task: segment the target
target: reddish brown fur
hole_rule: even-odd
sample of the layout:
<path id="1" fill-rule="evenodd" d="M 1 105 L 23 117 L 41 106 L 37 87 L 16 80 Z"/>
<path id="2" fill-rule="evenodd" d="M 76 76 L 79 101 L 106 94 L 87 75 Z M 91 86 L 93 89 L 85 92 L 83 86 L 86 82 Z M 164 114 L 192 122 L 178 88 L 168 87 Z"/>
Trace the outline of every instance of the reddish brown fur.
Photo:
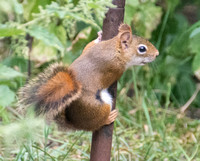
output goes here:
<path id="1" fill-rule="evenodd" d="M 40 100 L 35 102 L 42 106 L 41 108 L 51 109 L 49 111 L 45 110 L 47 118 L 53 118 L 63 129 L 68 128 L 88 130 L 94 131 L 106 124 L 111 111 L 110 105 L 106 104 L 101 98 L 97 98 L 97 92 L 110 87 L 115 81 L 119 79 L 127 67 L 127 63 L 132 63 L 131 61 L 137 60 L 140 64 L 143 59 L 152 57 L 152 62 L 158 54 L 157 49 L 148 41 L 139 37 L 132 36 L 131 29 L 128 25 L 121 24 L 119 28 L 119 34 L 112 39 L 106 41 L 102 41 L 98 43 L 91 42 L 86 47 L 83 54 L 72 63 L 69 68 L 57 67 L 53 68 L 52 76 L 45 79 L 48 81 L 43 81 L 44 83 L 40 84 L 37 78 L 36 84 L 39 88 L 38 95 L 35 99 Z M 137 50 L 138 44 L 145 44 L 148 48 L 147 53 L 143 55 L 138 54 Z M 30 89 L 30 94 L 33 88 L 28 85 L 26 89 Z M 70 97 L 65 97 L 68 93 Z M 24 100 L 31 100 L 29 95 L 29 98 Z M 42 78 L 43 74 L 39 78 Z M 48 117 L 49 115 L 54 117 Z"/>
<path id="2" fill-rule="evenodd" d="M 49 80 L 48 79 L 47 83 L 40 87 L 39 91 L 38 92 L 39 96 L 47 98 L 45 100 L 45 102 L 53 102 L 63 98 L 63 97 L 71 92 L 75 89 L 74 83 L 71 77 L 68 73 L 60 72 L 59 72 Z"/>
<path id="3" fill-rule="evenodd" d="M 86 110 L 84 105 L 83 107 L 82 99 L 81 100 L 73 102 L 70 107 L 66 109 L 66 116 L 68 120 L 68 123 L 72 124 L 75 128 L 80 129 L 88 130 L 89 131 L 93 131 L 98 129 L 104 125 L 105 125 L 106 122 L 111 110 L 110 109 L 110 105 L 106 104 L 100 104 L 96 102 L 98 104 L 92 104 L 92 102 L 87 104 L 87 110 Z M 94 100 L 89 100 L 92 101 Z M 84 103 L 85 105 L 85 102 Z"/>
<path id="4" fill-rule="evenodd" d="M 89 91 L 93 91 L 95 92 L 99 89 L 108 88 L 112 83 L 120 78 L 123 73 L 125 69 L 125 62 L 119 52 L 117 54 L 116 43 L 119 39 L 116 37 L 110 40 L 104 41 L 103 41 L 91 47 L 90 46 L 90 50 L 86 50 L 86 52 L 83 56 L 83 54 L 70 65 L 69 69 L 73 69 L 76 75 L 77 80 L 82 83 L 83 88 L 87 88 Z"/>
<path id="5" fill-rule="evenodd" d="M 95 45 L 95 41 L 94 43 L 95 40 L 92 41 L 86 45 L 82 52 L 82 54 L 86 53 L 86 50 Z"/>

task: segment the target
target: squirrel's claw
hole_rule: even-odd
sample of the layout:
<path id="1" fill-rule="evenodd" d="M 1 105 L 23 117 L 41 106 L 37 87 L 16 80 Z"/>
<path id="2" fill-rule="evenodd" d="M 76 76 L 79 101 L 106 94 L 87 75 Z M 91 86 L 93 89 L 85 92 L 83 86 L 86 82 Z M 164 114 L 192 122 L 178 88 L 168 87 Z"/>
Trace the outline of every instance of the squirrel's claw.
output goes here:
<path id="1" fill-rule="evenodd" d="M 111 111 L 108 118 L 107 119 L 105 123 L 105 125 L 108 125 L 115 121 L 116 117 L 117 119 L 118 114 L 118 110 L 115 109 Z"/>

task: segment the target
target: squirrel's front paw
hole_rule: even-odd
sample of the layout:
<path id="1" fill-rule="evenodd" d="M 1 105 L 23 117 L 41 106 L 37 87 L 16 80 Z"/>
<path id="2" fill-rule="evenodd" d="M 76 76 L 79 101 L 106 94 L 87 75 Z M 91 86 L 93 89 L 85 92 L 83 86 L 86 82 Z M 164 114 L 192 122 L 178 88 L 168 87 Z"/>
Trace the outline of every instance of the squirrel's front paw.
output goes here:
<path id="1" fill-rule="evenodd" d="M 105 125 L 108 125 L 115 121 L 116 118 L 118 114 L 118 110 L 115 109 L 111 111 L 108 118 L 107 119 L 105 123 Z"/>
<path id="2" fill-rule="evenodd" d="M 97 38 L 99 41 L 99 43 L 102 39 L 103 32 L 101 31 L 100 31 L 96 34 L 98 34 L 98 38 Z"/>
<path id="3" fill-rule="evenodd" d="M 100 31 L 96 34 L 98 34 L 98 36 L 96 40 L 93 41 L 96 43 L 98 43 L 102 41 L 102 35 L 103 33 L 104 32 Z"/>

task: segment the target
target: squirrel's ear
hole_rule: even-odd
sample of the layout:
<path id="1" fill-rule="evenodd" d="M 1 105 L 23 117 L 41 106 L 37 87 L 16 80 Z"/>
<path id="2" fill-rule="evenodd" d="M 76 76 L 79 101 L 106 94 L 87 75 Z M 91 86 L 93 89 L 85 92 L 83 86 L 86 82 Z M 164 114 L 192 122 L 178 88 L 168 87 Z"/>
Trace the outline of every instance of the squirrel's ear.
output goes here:
<path id="1" fill-rule="evenodd" d="M 129 25 L 125 24 L 122 23 L 122 25 L 121 23 L 118 29 L 119 33 L 126 32 L 124 31 L 128 32 L 127 31 L 131 33 L 132 33 L 131 27 Z"/>
<path id="2" fill-rule="evenodd" d="M 128 32 L 125 32 L 121 34 L 120 37 L 121 46 L 123 50 L 129 48 L 130 45 L 132 41 L 132 33 Z"/>
<path id="3" fill-rule="evenodd" d="M 130 26 L 129 26 L 125 24 L 121 24 L 119 28 L 119 35 L 118 33 L 121 44 L 120 46 L 121 46 L 123 50 L 124 50 L 128 48 L 129 48 L 130 45 L 132 41 L 132 32 Z"/>

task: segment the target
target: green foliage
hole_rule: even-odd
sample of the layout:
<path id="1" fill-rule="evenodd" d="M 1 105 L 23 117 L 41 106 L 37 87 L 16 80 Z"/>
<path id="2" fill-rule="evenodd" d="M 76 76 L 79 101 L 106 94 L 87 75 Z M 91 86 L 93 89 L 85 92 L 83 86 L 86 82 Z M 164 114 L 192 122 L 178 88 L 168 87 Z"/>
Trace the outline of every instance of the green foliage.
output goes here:
<path id="1" fill-rule="evenodd" d="M 55 34 L 51 33 L 47 30 L 44 28 L 40 26 L 32 26 L 26 30 L 27 32 L 28 33 L 35 38 L 43 41 L 46 45 L 55 47 L 56 48 L 61 51 L 65 50 L 64 49 L 64 47 L 58 38 L 58 37 L 55 36 Z"/>
<path id="2" fill-rule="evenodd" d="M 200 69 L 200 46 L 198 45 L 200 41 L 200 27 L 198 27 L 194 29 L 191 33 L 189 37 L 190 41 L 189 45 L 191 52 L 195 54 L 195 55 L 192 66 L 193 68 L 193 70 L 194 72 Z"/>
<path id="3" fill-rule="evenodd" d="M 15 93 L 9 89 L 9 87 L 4 85 L 0 85 L 0 106 L 5 107 L 9 105 L 13 102 L 14 102 L 15 98 Z"/>
<path id="4" fill-rule="evenodd" d="M 16 146 L 20 146 L 24 141 L 32 141 L 39 138 L 37 135 L 37 134 L 42 133 L 44 126 L 44 122 L 42 119 L 38 119 L 28 118 L 30 119 L 25 119 L 17 122 L 15 123 L 10 123 L 9 125 L 5 125 L 0 127 L 0 136 L 3 137 L 4 137 L 4 143 L 9 144 L 7 145 L 11 144 L 16 141 L 18 145 Z"/>
<path id="5" fill-rule="evenodd" d="M 5 80 L 6 79 L 7 80 L 12 79 L 17 77 L 21 77 L 24 76 L 20 73 L 16 71 L 11 68 L 5 66 L 1 64 L 0 65 L 0 80 Z"/>
<path id="6" fill-rule="evenodd" d="M 13 88 L 11 87 L 15 86 L 15 81 L 14 79 L 16 78 L 23 77 L 23 74 L 15 70 L 4 65 L 0 64 L 0 107 L 5 107 L 11 105 L 15 100 L 15 95 L 14 91 L 11 90 L 10 87 Z"/>
<path id="7" fill-rule="evenodd" d="M 112 160 L 199 160 L 200 149 L 199 148 L 200 129 L 198 120 L 192 120 L 179 114 L 179 108 L 188 101 L 193 94 L 200 79 L 200 20 L 200 3 L 196 0 L 189 1 L 171 0 L 126 0 L 125 18 L 125 22 L 131 25 L 135 34 L 149 39 L 159 50 L 160 54 L 153 64 L 138 67 L 134 67 L 124 73 L 118 84 L 118 91 L 117 106 L 120 112 L 120 115 L 117 120 L 113 138 Z M 0 0 L 0 57 L 1 61 L 0 66 L 0 160 L 89 160 L 91 134 L 86 132 L 69 132 L 67 133 L 59 132 L 53 127 L 45 127 L 42 120 L 33 118 L 27 115 L 27 119 L 21 119 L 23 114 L 19 114 L 16 109 L 17 91 L 25 82 L 29 64 L 31 66 L 32 76 L 36 75 L 51 63 L 55 61 L 62 61 L 69 64 L 80 55 L 85 45 L 96 37 L 97 30 L 101 30 L 103 19 L 109 7 L 114 7 L 110 1 L 96 0 Z M 200 94 L 190 106 L 199 109 L 200 105 Z M 194 7 L 194 10 L 190 9 L 191 16 L 186 12 L 187 6 Z M 191 18 L 195 18 L 197 22 L 190 21 Z M 27 59 L 31 58 L 30 64 Z M 197 81 L 193 78 L 196 77 Z"/>
<path id="8" fill-rule="evenodd" d="M 16 0 L 10 0 L 4 3 L 5 0 L 3 0 L 1 5 L 11 5 L 9 11 L 3 10 L 2 12 L 5 14 L 11 14 L 15 19 L 0 25 L 0 37 L 5 37 L 12 36 L 11 39 L 15 39 L 17 35 L 21 35 L 25 38 L 27 34 L 29 34 L 36 39 L 34 39 L 35 44 L 41 44 L 40 41 L 46 45 L 57 49 L 62 56 L 66 53 L 67 44 L 69 40 L 73 39 L 80 31 L 77 23 L 80 21 L 87 25 L 82 25 L 81 30 L 89 25 L 91 25 L 96 31 L 101 29 L 101 27 L 105 13 L 109 9 L 106 7 L 115 7 L 109 1 L 97 0 L 99 1 L 87 0 L 82 0 L 78 2 L 76 7 L 72 1 L 64 1 L 66 0 L 58 1 L 49 0 L 41 1 L 29 1 L 20 3 Z M 58 57 L 58 52 L 54 50 L 54 60 L 56 55 Z M 46 52 L 42 54 L 48 57 L 48 53 Z M 10 12 L 12 8 L 16 12 Z M 40 59 L 39 61 L 44 61 Z M 59 4 L 62 3 L 62 5 Z"/>
<path id="9" fill-rule="evenodd" d="M 35 19 L 34 18 L 33 13 L 35 14 L 40 12 L 39 6 L 44 7 L 49 4 L 50 4 L 52 0 L 41 0 L 43 1 L 37 0 L 27 0 L 27 3 L 22 3 L 23 5 L 24 13 L 23 11 L 24 19 L 28 21 L 29 20 Z"/>
<path id="10" fill-rule="evenodd" d="M 137 34 L 149 39 L 151 36 L 152 31 L 156 29 L 156 28 L 160 22 L 160 20 L 162 13 L 161 7 L 155 5 L 155 3 L 150 2 L 152 1 L 147 1 L 141 2 L 138 0 L 134 0 L 134 2 L 131 0 L 127 0 L 127 4 L 125 12 L 125 22 L 130 25 L 132 23 L 134 27 L 134 28 L 137 32 Z"/>
<path id="11" fill-rule="evenodd" d="M 0 28 L 0 37 L 5 37 L 17 35 L 20 35 L 24 33 L 23 30 L 17 29 L 15 28 L 17 27 L 13 27 L 8 25 L 2 25 L 1 23 Z"/>

